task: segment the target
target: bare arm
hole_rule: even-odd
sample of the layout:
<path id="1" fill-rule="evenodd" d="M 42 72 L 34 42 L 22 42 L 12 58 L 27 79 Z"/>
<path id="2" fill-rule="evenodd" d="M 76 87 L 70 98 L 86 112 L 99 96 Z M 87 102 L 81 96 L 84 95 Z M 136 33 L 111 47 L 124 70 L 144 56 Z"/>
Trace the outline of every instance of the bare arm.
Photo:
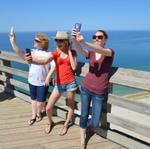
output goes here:
<path id="1" fill-rule="evenodd" d="M 92 49 L 94 51 L 98 53 L 102 54 L 106 56 L 110 56 L 111 57 L 112 56 L 112 52 L 111 49 L 107 48 L 104 48 L 98 45 L 86 42 L 82 43 L 87 47 Z"/>
<path id="2" fill-rule="evenodd" d="M 81 54 L 87 57 L 88 55 L 88 51 L 83 49 L 81 46 L 82 45 L 86 46 L 86 47 L 91 49 L 96 52 L 102 54 L 106 56 L 112 56 L 112 52 L 111 49 L 102 47 L 99 45 L 98 45 L 91 43 L 85 42 L 83 36 L 79 33 L 77 33 L 74 29 L 72 32 L 72 38 L 74 42 L 76 47 Z"/>
<path id="3" fill-rule="evenodd" d="M 45 58 L 41 57 L 37 57 L 35 54 L 27 55 L 29 54 L 25 54 L 25 60 L 29 63 L 40 65 L 44 65 L 51 62 L 53 59 L 53 58 L 52 54 L 48 55 L 50 56 Z"/>
<path id="4" fill-rule="evenodd" d="M 82 48 L 80 43 L 75 39 L 73 39 L 74 42 L 76 47 L 80 54 L 86 57 L 88 57 L 88 50 Z"/>
<path id="5" fill-rule="evenodd" d="M 14 32 L 11 32 L 9 35 L 10 42 L 13 49 L 17 55 L 24 59 L 25 59 L 25 54 L 18 46 L 16 42 L 16 38 Z"/>
<path id="6" fill-rule="evenodd" d="M 51 67 L 49 71 L 45 80 L 45 85 L 48 86 L 50 82 L 52 75 L 53 74 L 55 70 L 55 66 L 53 65 L 51 65 Z"/>
<path id="7" fill-rule="evenodd" d="M 72 70 L 76 70 L 77 65 L 77 61 L 75 56 L 74 58 L 71 51 L 70 48 L 68 52 L 71 65 Z"/>
<path id="8" fill-rule="evenodd" d="M 72 39 L 76 47 L 80 54 L 86 57 L 88 57 L 88 51 L 82 48 L 81 46 L 84 41 L 83 36 L 82 37 L 79 33 L 78 35 L 77 33 L 73 28 L 72 33 Z"/>

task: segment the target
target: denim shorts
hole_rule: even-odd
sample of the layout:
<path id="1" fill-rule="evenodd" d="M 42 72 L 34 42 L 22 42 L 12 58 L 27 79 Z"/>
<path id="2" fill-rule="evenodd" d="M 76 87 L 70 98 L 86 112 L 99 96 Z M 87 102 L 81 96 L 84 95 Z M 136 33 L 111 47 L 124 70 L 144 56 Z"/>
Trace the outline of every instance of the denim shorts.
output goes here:
<path id="1" fill-rule="evenodd" d="M 45 86 L 36 86 L 29 84 L 30 91 L 30 95 L 32 100 L 36 100 L 40 102 L 45 102 L 46 101 L 46 97 L 48 92 L 48 86 L 43 85 Z"/>
<path id="2" fill-rule="evenodd" d="M 62 85 L 60 85 L 56 84 L 54 88 L 54 91 L 56 91 L 60 93 L 66 92 L 67 90 L 67 92 L 70 91 L 75 91 L 78 87 L 78 86 L 75 81 L 72 82 L 68 84 Z"/>

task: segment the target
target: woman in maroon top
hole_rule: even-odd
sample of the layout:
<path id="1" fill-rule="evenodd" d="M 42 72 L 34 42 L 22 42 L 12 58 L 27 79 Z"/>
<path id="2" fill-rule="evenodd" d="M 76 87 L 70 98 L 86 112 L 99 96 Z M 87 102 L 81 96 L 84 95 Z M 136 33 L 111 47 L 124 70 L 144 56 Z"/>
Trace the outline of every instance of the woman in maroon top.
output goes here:
<path id="1" fill-rule="evenodd" d="M 99 127 L 100 117 L 101 117 L 102 105 L 106 95 L 108 87 L 109 81 L 109 73 L 111 69 L 114 55 L 114 51 L 113 50 L 109 48 L 105 48 L 104 46 L 108 37 L 107 33 L 105 31 L 101 30 L 97 30 L 93 36 L 93 43 L 91 43 L 85 42 L 83 36 L 79 33 L 78 33 L 73 29 L 72 33 L 72 37 L 76 46 L 76 47 L 80 53 L 84 56 L 89 59 L 89 70 L 81 84 L 81 110 L 80 125 L 81 149 L 84 148 L 85 140 L 85 134 L 87 126 L 92 128 Z M 92 115 L 90 121 L 88 121 L 90 107 L 91 101 L 92 103 Z M 81 47 L 84 46 L 91 49 L 91 51 L 86 50 Z"/>

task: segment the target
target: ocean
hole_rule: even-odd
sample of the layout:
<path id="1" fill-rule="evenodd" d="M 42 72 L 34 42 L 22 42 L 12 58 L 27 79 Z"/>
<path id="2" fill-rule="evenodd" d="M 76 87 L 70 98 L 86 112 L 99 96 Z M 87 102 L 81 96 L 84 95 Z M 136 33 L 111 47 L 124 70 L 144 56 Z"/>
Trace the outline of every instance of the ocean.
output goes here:
<path id="1" fill-rule="evenodd" d="M 119 67 L 130 68 L 140 70 L 150 71 L 150 31 L 108 31 L 109 38 L 107 42 L 106 47 L 108 47 L 114 49 L 115 53 L 115 57 L 114 61 L 113 66 Z M 34 36 L 36 32 L 19 32 L 17 34 L 16 32 L 17 42 L 21 49 L 29 48 L 33 48 Z M 13 52 L 9 41 L 8 33 L 0 33 L 0 50 L 8 51 Z M 49 36 L 50 40 L 49 52 L 55 49 L 55 43 L 53 40 L 53 36 L 54 38 L 56 31 L 51 31 L 53 32 L 43 32 L 45 33 Z M 86 41 L 92 42 L 92 36 L 94 33 L 94 31 L 83 31 L 82 34 L 83 34 Z M 87 60 L 83 57 L 78 54 L 78 60 L 83 62 Z"/>
<path id="2" fill-rule="evenodd" d="M 109 38 L 107 42 L 106 47 L 111 48 L 115 51 L 115 56 L 113 66 L 118 67 L 129 68 L 139 70 L 150 71 L 150 31 L 108 31 Z M 33 48 L 34 36 L 37 32 L 16 32 L 16 34 L 17 42 L 20 48 L 24 50 L 24 49 L 29 48 Z M 0 50 L 8 51 L 13 52 L 10 44 L 8 34 L 10 33 L 0 33 Z M 54 50 L 56 46 L 54 41 L 53 39 L 56 33 L 56 31 L 53 31 L 49 32 L 41 32 L 47 34 L 50 40 L 50 42 L 49 51 L 50 51 Z M 96 32 L 92 31 L 83 31 L 82 33 L 86 41 L 91 42 L 92 42 L 92 35 Z M 120 89 L 118 92 L 118 88 L 116 92 L 120 94 L 125 94 L 126 91 L 129 92 L 129 89 L 126 89 L 119 87 Z M 78 61 L 86 62 L 86 59 L 82 56 L 78 54 Z M 130 90 L 131 92 L 135 90 Z M 74 49 L 74 44 L 73 47 Z"/>

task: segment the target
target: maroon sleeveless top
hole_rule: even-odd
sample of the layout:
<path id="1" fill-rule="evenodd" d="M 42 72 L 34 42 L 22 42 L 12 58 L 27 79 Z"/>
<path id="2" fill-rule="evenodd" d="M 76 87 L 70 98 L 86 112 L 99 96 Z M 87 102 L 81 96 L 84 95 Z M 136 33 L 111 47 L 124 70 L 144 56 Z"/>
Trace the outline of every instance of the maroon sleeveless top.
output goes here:
<path id="1" fill-rule="evenodd" d="M 110 57 L 102 55 L 101 55 L 100 59 L 96 60 L 95 53 L 94 51 L 89 51 L 89 57 L 88 55 L 89 61 L 89 71 L 83 80 L 81 86 L 92 92 L 96 94 L 105 94 L 107 92 L 109 81 L 109 74 L 111 69 L 114 56 L 114 52 L 111 48 L 112 52 L 112 56 Z"/>

